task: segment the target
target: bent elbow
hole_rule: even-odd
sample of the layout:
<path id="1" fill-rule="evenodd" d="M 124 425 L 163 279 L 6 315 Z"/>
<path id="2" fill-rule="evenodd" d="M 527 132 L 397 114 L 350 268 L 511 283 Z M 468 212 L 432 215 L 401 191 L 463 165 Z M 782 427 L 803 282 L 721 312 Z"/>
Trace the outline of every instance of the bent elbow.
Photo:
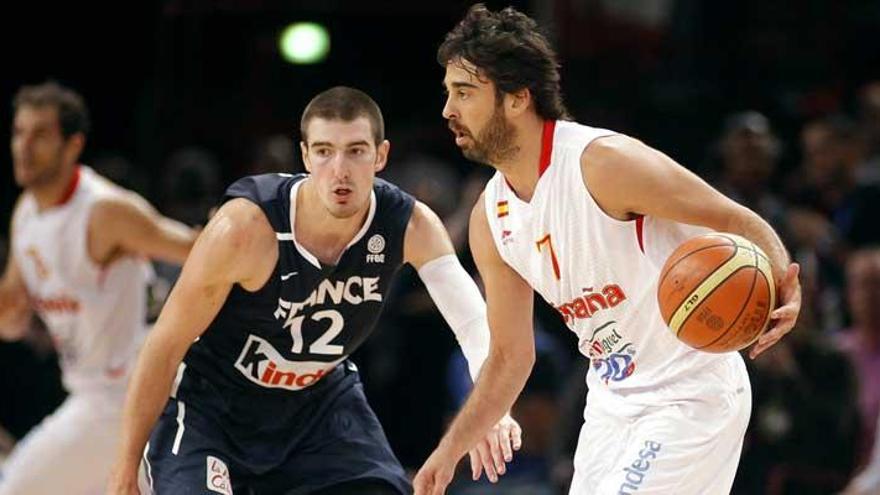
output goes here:
<path id="1" fill-rule="evenodd" d="M 536 362 L 536 354 L 534 346 L 531 346 L 527 352 L 522 353 L 522 355 L 517 358 L 522 364 L 521 365 L 523 372 L 527 378 L 531 373 L 534 366 Z"/>
<path id="2" fill-rule="evenodd" d="M 498 357 L 503 366 L 524 380 L 530 375 L 536 361 L 536 355 L 534 343 L 527 341 L 518 343 L 514 345 L 503 346 L 497 350 Z"/>

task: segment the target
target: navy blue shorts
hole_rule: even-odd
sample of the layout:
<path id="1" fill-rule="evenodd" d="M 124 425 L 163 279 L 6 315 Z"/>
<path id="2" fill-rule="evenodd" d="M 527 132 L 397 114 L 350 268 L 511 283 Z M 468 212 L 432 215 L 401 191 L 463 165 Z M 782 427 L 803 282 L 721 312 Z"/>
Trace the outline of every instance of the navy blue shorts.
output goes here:
<path id="1" fill-rule="evenodd" d="M 356 368 L 351 363 L 342 363 L 319 383 L 295 394 L 276 395 L 227 391 L 223 393 L 208 380 L 189 369 L 185 372 L 175 398 L 170 399 L 152 432 L 144 457 L 146 473 L 154 492 L 159 495 L 214 494 L 272 494 L 303 495 L 332 486 L 354 482 L 384 482 L 401 494 L 410 494 L 412 489 L 399 462 L 393 453 L 377 418 L 367 403 Z"/>

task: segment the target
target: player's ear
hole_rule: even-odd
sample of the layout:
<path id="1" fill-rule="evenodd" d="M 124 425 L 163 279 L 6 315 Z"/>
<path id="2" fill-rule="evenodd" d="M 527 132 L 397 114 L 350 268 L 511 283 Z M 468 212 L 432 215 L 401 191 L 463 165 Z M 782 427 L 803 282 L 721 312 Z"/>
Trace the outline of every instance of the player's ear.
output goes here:
<path id="1" fill-rule="evenodd" d="M 86 141 L 86 135 L 80 132 L 77 132 L 65 140 L 63 147 L 64 158 L 66 162 L 77 162 L 84 149 Z"/>
<path id="2" fill-rule="evenodd" d="M 311 173 L 311 167 L 310 163 L 308 159 L 308 145 L 304 141 L 300 141 L 301 154 L 303 163 L 305 168 L 307 172 Z"/>
<path id="3" fill-rule="evenodd" d="M 504 104 L 509 117 L 514 117 L 520 115 L 529 107 L 532 97 L 530 90 L 525 87 L 521 89 L 510 93 L 504 93 Z"/>
<path id="4" fill-rule="evenodd" d="M 387 163 L 388 156 L 390 151 L 390 142 L 387 140 L 383 140 L 377 147 L 377 158 L 374 170 L 377 173 L 384 169 Z"/>

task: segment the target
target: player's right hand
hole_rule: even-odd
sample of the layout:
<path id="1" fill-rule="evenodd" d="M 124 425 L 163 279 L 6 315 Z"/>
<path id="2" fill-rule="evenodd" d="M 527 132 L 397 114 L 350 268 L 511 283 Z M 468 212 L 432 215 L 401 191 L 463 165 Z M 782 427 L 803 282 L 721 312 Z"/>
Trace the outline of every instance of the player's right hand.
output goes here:
<path id="1" fill-rule="evenodd" d="M 27 295 L 19 291 L 9 290 L 3 287 L 0 287 L 0 316 L 8 311 L 13 312 L 27 307 Z"/>
<path id="2" fill-rule="evenodd" d="M 107 495 L 141 495 L 138 485 L 138 471 L 136 467 L 133 472 L 130 468 L 122 468 L 118 466 L 113 470 L 107 489 Z"/>
<path id="3" fill-rule="evenodd" d="M 27 294 L 23 292 L 3 289 L 5 288 L 0 288 L 0 333 L 18 333 L 17 330 L 26 325 L 29 317 L 29 300 Z"/>
<path id="4" fill-rule="evenodd" d="M 459 458 L 450 455 L 441 448 L 437 448 L 430 456 L 419 470 L 413 481 L 414 491 L 414 495 L 444 495 L 446 488 L 452 480 Z"/>

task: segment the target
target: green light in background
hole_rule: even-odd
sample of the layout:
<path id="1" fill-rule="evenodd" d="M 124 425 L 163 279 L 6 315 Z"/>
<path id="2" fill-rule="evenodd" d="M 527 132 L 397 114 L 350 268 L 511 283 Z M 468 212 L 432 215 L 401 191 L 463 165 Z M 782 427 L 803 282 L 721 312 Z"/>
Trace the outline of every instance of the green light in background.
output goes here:
<path id="1" fill-rule="evenodd" d="M 284 58 L 289 62 L 295 64 L 313 64 L 323 61 L 329 52 L 330 44 L 330 38 L 327 29 L 322 25 L 310 22 L 293 23 L 285 28 L 279 40 L 279 47 Z"/>

